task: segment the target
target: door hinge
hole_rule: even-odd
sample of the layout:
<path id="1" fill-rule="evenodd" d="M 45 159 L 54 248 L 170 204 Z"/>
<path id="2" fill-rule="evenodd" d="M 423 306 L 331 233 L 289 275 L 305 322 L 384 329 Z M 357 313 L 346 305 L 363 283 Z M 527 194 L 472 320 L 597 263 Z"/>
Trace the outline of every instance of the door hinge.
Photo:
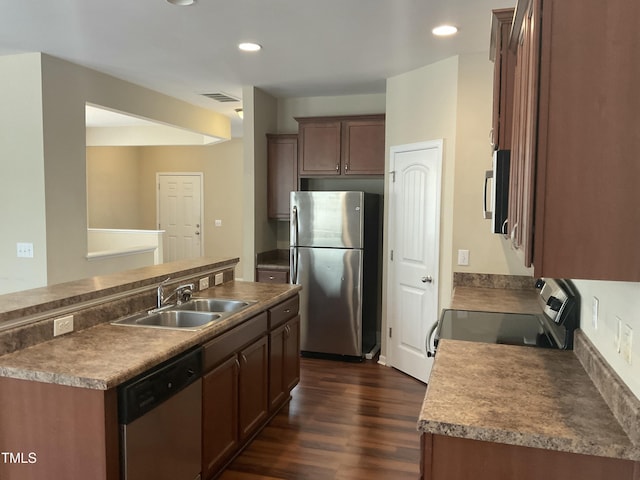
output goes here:
<path id="1" fill-rule="evenodd" d="M 394 182 L 395 184 L 395 179 L 396 173 L 395 171 L 390 171 L 389 173 L 391 176 L 393 184 Z"/>
<path id="2" fill-rule="evenodd" d="M 392 327 L 389 327 L 389 338 L 392 338 Z"/>
<path id="3" fill-rule="evenodd" d="M 390 252 L 390 261 L 393 261 L 394 253 L 394 252 L 392 249 Z"/>

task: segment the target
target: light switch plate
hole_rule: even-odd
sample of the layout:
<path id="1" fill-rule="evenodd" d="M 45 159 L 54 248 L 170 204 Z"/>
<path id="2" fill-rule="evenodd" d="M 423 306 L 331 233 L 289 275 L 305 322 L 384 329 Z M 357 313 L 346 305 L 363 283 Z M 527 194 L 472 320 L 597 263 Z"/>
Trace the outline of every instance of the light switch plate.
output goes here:
<path id="1" fill-rule="evenodd" d="M 623 358 L 629 366 L 632 362 L 632 328 L 629 324 L 625 324 L 622 329 L 621 344 L 621 353 Z"/>
<path id="2" fill-rule="evenodd" d="M 469 264 L 469 250 L 465 249 L 459 249 L 458 252 L 458 265 L 468 266 Z"/>
<path id="3" fill-rule="evenodd" d="M 23 242 L 19 242 L 16 244 L 17 250 L 17 257 L 20 258 L 32 258 L 34 257 L 33 248 L 33 243 Z"/>
<path id="4" fill-rule="evenodd" d="M 223 283 L 223 273 L 216 273 L 214 277 L 214 285 L 219 285 Z"/>

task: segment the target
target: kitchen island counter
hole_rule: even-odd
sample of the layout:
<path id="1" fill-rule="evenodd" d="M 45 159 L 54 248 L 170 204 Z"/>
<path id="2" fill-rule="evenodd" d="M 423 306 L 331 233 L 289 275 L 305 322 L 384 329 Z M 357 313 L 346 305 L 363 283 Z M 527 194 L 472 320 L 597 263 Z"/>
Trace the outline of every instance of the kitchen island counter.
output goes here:
<path id="1" fill-rule="evenodd" d="M 298 285 L 257 283 L 251 282 L 231 281 L 198 293 L 198 296 L 248 300 L 257 302 L 241 311 L 198 331 L 184 331 L 116 325 L 105 323 L 44 342 L 0 357 L 0 377 L 6 377 L 94 389 L 107 390 L 192 347 L 201 344 L 295 294 L 302 287 Z"/>

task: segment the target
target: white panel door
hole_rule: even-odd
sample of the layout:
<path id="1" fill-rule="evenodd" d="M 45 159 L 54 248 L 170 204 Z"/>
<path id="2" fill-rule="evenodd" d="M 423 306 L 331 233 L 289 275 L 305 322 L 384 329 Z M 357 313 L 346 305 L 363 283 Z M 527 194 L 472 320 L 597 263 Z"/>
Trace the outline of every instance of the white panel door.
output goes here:
<path id="1" fill-rule="evenodd" d="M 422 381 L 427 382 L 433 361 L 426 356 L 425 339 L 430 327 L 438 317 L 438 291 L 439 241 L 442 141 L 434 141 L 391 148 L 392 182 L 390 186 L 390 247 L 393 253 L 389 255 L 389 294 L 387 322 L 390 327 L 388 364 Z"/>
<path id="2" fill-rule="evenodd" d="M 158 228 L 165 231 L 163 242 L 164 248 L 163 256 L 165 262 L 193 258 L 202 256 L 202 174 L 158 174 Z"/>

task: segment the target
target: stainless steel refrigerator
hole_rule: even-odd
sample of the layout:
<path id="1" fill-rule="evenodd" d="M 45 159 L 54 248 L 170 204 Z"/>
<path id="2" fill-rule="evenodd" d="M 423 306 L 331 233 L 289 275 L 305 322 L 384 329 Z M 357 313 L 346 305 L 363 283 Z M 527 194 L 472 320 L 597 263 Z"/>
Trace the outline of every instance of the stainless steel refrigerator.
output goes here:
<path id="1" fill-rule="evenodd" d="M 303 285 L 300 296 L 301 336 L 301 354 L 311 355 L 315 354 L 362 358 L 379 347 L 381 308 L 380 233 L 380 196 L 361 192 L 313 192 L 291 192 L 290 256 L 291 282 Z"/>

